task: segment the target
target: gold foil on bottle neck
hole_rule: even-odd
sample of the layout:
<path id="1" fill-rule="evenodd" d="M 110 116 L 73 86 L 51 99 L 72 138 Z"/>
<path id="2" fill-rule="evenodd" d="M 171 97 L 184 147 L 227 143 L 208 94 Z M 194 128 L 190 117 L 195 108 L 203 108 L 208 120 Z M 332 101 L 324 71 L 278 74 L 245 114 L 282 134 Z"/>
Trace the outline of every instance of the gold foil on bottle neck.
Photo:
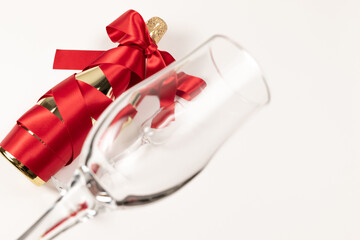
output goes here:
<path id="1" fill-rule="evenodd" d="M 62 121 L 63 121 L 62 117 L 57 106 L 53 97 L 48 97 L 40 100 L 39 101 L 37 104 L 44 107 L 54 114 L 56 116 Z"/>
<path id="2" fill-rule="evenodd" d="M 84 82 L 90 85 L 95 88 L 101 92 L 113 101 L 115 100 L 115 95 L 114 97 L 111 85 L 103 72 L 99 66 L 97 66 L 82 72 L 75 75 L 76 80 L 79 80 Z"/>
<path id="3" fill-rule="evenodd" d="M 167 26 L 166 22 L 162 19 L 158 17 L 151 17 L 146 23 L 150 36 L 156 44 L 158 44 L 162 37 L 163 37 L 167 30 Z"/>

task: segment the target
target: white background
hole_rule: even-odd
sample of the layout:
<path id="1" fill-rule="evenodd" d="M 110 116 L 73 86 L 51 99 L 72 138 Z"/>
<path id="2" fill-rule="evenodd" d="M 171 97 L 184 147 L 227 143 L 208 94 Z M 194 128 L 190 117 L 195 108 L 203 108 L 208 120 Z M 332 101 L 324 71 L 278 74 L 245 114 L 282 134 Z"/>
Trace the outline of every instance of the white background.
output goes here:
<path id="1" fill-rule="evenodd" d="M 272 92 L 272 101 L 270 105 L 251 119 L 219 152 L 205 171 L 189 185 L 169 198 L 149 206 L 110 213 L 78 226 L 62 235 L 59 239 L 170 239 L 174 240 L 193 239 L 302 239 L 360 239 L 360 67 L 360 2 L 356 0 L 272 0 L 172 1 L 168 0 L 156 1 L 89 1 L 51 1 L 47 0 L 19 1 L 1 1 L 0 16 L 0 69 L 1 75 L 0 101 L 1 105 L 0 134 L 3 138 L 22 114 L 33 105 L 40 96 L 54 85 L 69 75 L 68 71 L 51 70 L 55 49 L 107 49 L 114 46 L 105 34 L 105 26 L 130 8 L 137 10 L 146 19 L 156 15 L 166 20 L 170 29 L 159 45 L 160 49 L 169 50 L 177 59 L 183 56 L 215 33 L 225 34 L 237 41 L 252 53 L 263 68 Z M 35 187 L 6 161 L 0 160 L 0 239 L 14 239 L 45 211 L 57 197 L 57 192 L 49 187 Z"/>

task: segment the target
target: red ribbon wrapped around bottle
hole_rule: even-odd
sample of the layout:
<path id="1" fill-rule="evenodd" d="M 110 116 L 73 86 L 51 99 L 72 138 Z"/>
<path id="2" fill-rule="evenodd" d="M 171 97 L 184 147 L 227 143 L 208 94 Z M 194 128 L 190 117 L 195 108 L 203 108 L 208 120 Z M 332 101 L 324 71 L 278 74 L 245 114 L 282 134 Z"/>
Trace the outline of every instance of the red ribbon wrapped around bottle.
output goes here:
<path id="1" fill-rule="evenodd" d="M 105 51 L 79 51 L 57 50 L 54 65 L 54 69 L 84 69 L 81 73 L 72 75 L 49 91 L 41 97 L 39 103 L 23 115 L 12 130 L 0 144 L 0 152 L 36 184 L 41 184 L 45 182 L 65 165 L 71 163 L 79 154 L 85 138 L 92 127 L 93 123 L 113 100 L 119 96 L 127 89 L 170 64 L 174 59 L 169 53 L 158 50 L 156 42 L 152 39 L 146 24 L 140 14 L 133 10 L 129 10 L 117 19 L 106 28 L 110 38 L 114 43 L 119 43 L 118 47 Z"/>

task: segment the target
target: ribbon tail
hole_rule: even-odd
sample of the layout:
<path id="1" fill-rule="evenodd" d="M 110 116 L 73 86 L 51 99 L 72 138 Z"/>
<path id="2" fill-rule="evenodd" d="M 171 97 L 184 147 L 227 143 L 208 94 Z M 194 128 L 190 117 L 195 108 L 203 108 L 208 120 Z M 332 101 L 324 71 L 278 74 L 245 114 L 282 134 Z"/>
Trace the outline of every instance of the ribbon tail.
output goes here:
<path id="1" fill-rule="evenodd" d="M 165 51 L 163 51 L 159 50 L 160 53 L 162 58 L 164 61 L 166 65 L 170 65 L 171 63 L 175 61 L 175 60 L 171 54 Z"/>
<path id="2" fill-rule="evenodd" d="M 148 77 L 152 75 L 165 67 L 169 64 L 174 61 L 174 60 L 171 55 L 165 52 L 161 53 L 160 51 L 155 51 L 154 53 L 150 55 L 147 59 L 147 66 L 146 73 L 146 77 Z"/>
<path id="3" fill-rule="evenodd" d="M 88 66 L 96 59 L 104 53 L 106 51 L 78 50 L 58 50 L 60 49 L 56 50 L 53 67 L 53 69 L 70 70 L 82 70 Z"/>

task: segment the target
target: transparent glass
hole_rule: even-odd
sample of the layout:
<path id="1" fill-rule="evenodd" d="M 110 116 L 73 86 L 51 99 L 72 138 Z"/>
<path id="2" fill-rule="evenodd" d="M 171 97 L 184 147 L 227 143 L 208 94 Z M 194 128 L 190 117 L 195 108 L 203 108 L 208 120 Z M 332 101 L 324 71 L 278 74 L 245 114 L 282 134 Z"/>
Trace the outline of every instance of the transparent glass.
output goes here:
<path id="1" fill-rule="evenodd" d="M 270 97 L 268 88 L 258 64 L 247 52 L 231 40 L 223 36 L 214 36 L 180 61 L 175 62 L 163 70 L 130 89 L 111 105 L 103 114 L 85 142 L 80 158 L 83 164 L 77 171 L 72 182 L 52 208 L 48 211 L 18 239 L 51 239 L 76 224 L 93 217 L 105 210 L 113 210 L 121 207 L 141 205 L 161 199 L 177 191 L 203 170 L 216 151 L 249 116 L 269 102 Z"/>

